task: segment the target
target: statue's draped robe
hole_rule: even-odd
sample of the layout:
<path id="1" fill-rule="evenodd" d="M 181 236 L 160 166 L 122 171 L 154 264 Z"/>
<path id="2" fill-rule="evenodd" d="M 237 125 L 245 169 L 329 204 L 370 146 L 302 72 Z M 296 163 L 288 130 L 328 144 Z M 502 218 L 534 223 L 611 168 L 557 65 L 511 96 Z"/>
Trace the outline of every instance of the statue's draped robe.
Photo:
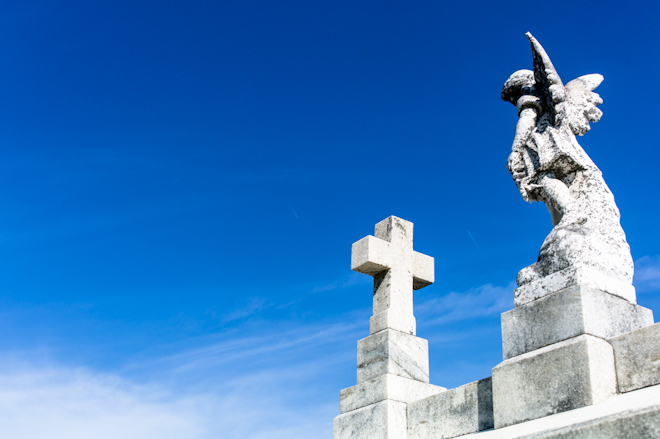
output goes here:
<path id="1" fill-rule="evenodd" d="M 557 225 L 546 238 L 540 251 L 538 262 L 522 270 L 517 277 L 520 286 L 572 266 L 584 266 L 596 269 L 607 275 L 628 283 L 632 283 L 633 264 L 626 238 L 620 223 L 620 214 L 613 197 L 602 176 L 601 172 L 579 144 L 567 124 L 553 125 L 549 113 L 544 113 L 539 117 L 536 128 L 528 141 L 524 153 L 528 154 L 526 168 L 531 165 L 534 169 L 525 169 L 532 185 L 543 175 L 550 175 L 562 181 L 568 188 L 581 215 L 587 218 L 586 224 Z M 532 196 L 538 201 L 542 201 L 538 195 Z"/>

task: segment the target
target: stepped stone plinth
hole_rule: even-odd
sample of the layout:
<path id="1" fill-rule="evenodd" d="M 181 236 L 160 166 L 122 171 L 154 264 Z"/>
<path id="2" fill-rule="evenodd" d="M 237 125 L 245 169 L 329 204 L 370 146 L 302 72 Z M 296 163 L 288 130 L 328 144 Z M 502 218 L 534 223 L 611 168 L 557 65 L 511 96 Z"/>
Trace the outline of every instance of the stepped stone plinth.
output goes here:
<path id="1" fill-rule="evenodd" d="M 352 245 L 351 269 L 374 277 L 373 306 L 373 315 L 370 320 L 370 336 L 358 341 L 357 370 L 357 385 L 341 391 L 340 400 L 341 415 L 334 419 L 333 439 L 407 439 L 407 420 L 406 407 L 408 403 L 445 391 L 445 388 L 429 384 L 428 341 L 416 336 L 416 324 L 413 312 L 413 289 L 418 289 L 431 284 L 434 279 L 434 259 L 413 250 L 413 224 L 400 218 L 392 216 L 375 225 L 375 236 L 368 236 Z"/>
<path id="2" fill-rule="evenodd" d="M 546 294 L 536 300 L 518 305 L 512 310 L 502 314 L 502 331 L 503 355 L 505 360 L 515 356 L 584 334 L 588 334 L 604 339 L 608 339 L 653 324 L 653 314 L 651 310 L 635 304 L 634 287 L 629 285 L 633 301 L 625 299 L 589 285 L 573 284 L 564 289 Z"/>
<path id="3" fill-rule="evenodd" d="M 537 262 L 519 271 L 517 278 L 518 288 L 514 293 L 514 309 L 502 314 L 503 362 L 494 368 L 492 377 L 494 421 L 496 429 L 603 402 L 628 386 L 617 383 L 617 377 L 632 356 L 615 360 L 616 350 L 622 354 L 631 340 L 645 338 L 626 335 L 654 324 L 652 311 L 637 304 L 632 279 L 634 269 L 629 246 L 620 223 L 620 213 L 599 169 L 578 143 L 575 136 L 585 134 L 603 113 L 596 107 L 603 101 L 594 91 L 604 78 L 595 73 L 580 77 L 564 85 L 546 52 L 537 40 L 528 33 L 533 55 L 533 70 L 519 70 L 508 79 L 502 90 L 502 99 L 516 105 L 519 118 L 507 166 L 524 201 L 545 203 L 549 211 L 553 227 L 541 246 Z M 622 342 L 611 344 L 608 340 L 622 336 Z"/>

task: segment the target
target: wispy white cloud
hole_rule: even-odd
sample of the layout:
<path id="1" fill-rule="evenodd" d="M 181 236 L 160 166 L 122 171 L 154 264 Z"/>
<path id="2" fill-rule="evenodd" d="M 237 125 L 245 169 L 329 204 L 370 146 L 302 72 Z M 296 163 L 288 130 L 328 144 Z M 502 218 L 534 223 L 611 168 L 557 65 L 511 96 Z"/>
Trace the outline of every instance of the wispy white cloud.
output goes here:
<path id="1" fill-rule="evenodd" d="M 87 370 L 28 364 L 24 363 L 8 367 L 5 360 L 0 374 L 0 430 L 5 438 L 38 439 L 47 438 L 86 439 L 93 437 L 97 439 L 112 438 L 201 438 L 205 437 L 204 421 L 196 411 L 196 406 L 202 401 L 187 397 L 175 397 L 166 390 L 155 386 L 134 384 L 117 376 L 91 372 Z"/>
<path id="2" fill-rule="evenodd" d="M 373 278 L 369 276 L 363 274 L 357 273 L 351 273 L 338 279 L 333 282 L 321 285 L 315 286 L 312 290 L 313 293 L 319 293 L 331 291 L 338 289 L 349 287 L 357 285 L 364 285 L 369 284 L 373 282 Z"/>
<path id="3" fill-rule="evenodd" d="M 246 319 L 235 329 L 218 334 L 180 341 L 167 346 L 158 346 L 126 361 L 122 368 L 109 372 L 70 366 L 64 363 L 46 363 L 37 355 L 21 354 L 22 362 L 0 357 L 0 428 L 4 437 L 27 439 L 130 438 L 251 439 L 330 439 L 332 435 L 332 420 L 338 413 L 338 390 L 354 383 L 355 341 L 368 333 L 368 310 L 358 310 L 326 321 L 273 321 Z M 437 324 L 496 314 L 512 307 L 512 283 L 504 287 L 488 285 L 423 301 L 416 309 L 418 319 Z M 256 299 L 232 314 L 237 319 L 266 305 Z M 357 275 L 337 281 L 336 288 L 352 282 L 361 282 L 362 276 Z M 344 381 L 344 386 L 329 384 Z"/>
<path id="4" fill-rule="evenodd" d="M 243 306 L 232 311 L 224 315 L 222 319 L 225 323 L 245 318 L 254 315 L 268 306 L 267 301 L 263 298 L 258 297 L 254 297 L 249 299 L 248 303 Z"/>
<path id="5" fill-rule="evenodd" d="M 332 322 L 322 322 L 314 324 L 289 325 L 275 322 L 261 322 L 250 327 L 244 327 L 230 332 L 204 337 L 200 340 L 184 340 L 185 345 L 197 345 L 197 347 L 176 349 L 173 353 L 140 360 L 129 365 L 127 370 L 150 369 L 154 368 L 171 372 L 182 372 L 196 369 L 200 370 L 239 364 L 243 362 L 252 364 L 263 359 L 271 363 L 276 359 L 289 359 L 293 364 L 301 353 L 332 344 L 339 340 L 354 340 L 363 335 L 359 332 L 368 326 L 363 323 L 346 319 L 346 315 L 341 320 Z"/>
<path id="6" fill-rule="evenodd" d="M 233 389 L 224 393 L 190 393 L 174 391 L 162 383 L 138 384 L 115 374 L 104 374 L 84 369 L 59 366 L 40 366 L 23 363 L 19 369 L 3 367 L 0 371 L 0 425 L 2 437 L 28 439 L 113 439 L 117 438 L 128 439 L 217 439 L 301 439 L 310 437 L 331 438 L 331 422 L 337 411 L 335 402 L 305 404 L 305 392 L 296 393 L 300 404 L 291 404 L 291 390 L 284 386 L 273 387 L 273 382 L 278 383 L 277 377 L 267 372 L 233 382 Z M 291 388 L 296 389 L 295 377 L 289 377 Z"/>
<path id="7" fill-rule="evenodd" d="M 660 256 L 645 256 L 635 261 L 635 267 L 634 284 L 638 292 L 645 293 L 660 291 Z"/>
<path id="8" fill-rule="evenodd" d="M 338 388 L 327 391 L 327 378 L 341 368 L 350 373 L 355 360 L 353 350 L 341 348 L 364 336 L 365 324 L 348 315 L 331 321 L 300 323 L 266 321 L 243 326 L 240 330 L 189 341 L 168 348 L 170 353 L 151 352 L 133 360 L 125 367 L 110 373 L 45 361 L 39 353 L 22 352 L 17 360 L 5 354 L 0 359 L 0 437 L 26 439 L 130 438 L 251 439 L 300 439 L 312 437 L 331 439 L 332 420 L 338 413 Z"/>
<path id="9" fill-rule="evenodd" d="M 415 308 L 417 319 L 423 319 L 430 324 L 439 324 L 488 316 L 497 315 L 513 307 L 513 292 L 516 287 L 515 281 L 511 281 L 507 286 L 495 286 L 491 284 L 487 284 L 461 292 L 451 292 L 443 296 L 428 299 L 418 304 Z"/>

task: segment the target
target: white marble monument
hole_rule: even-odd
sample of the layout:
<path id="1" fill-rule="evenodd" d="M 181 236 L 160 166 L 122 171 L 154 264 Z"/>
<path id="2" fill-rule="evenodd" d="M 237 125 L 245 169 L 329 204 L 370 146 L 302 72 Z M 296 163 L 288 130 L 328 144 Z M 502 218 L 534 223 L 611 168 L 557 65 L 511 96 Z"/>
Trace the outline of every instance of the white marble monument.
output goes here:
<path id="1" fill-rule="evenodd" d="M 413 311 L 413 290 L 429 285 L 434 281 L 434 259 L 413 250 L 413 224 L 394 215 L 375 225 L 375 236 L 368 236 L 352 245 L 351 269 L 374 277 L 373 306 L 373 315 L 370 320 L 370 336 L 358 341 L 357 368 L 357 385 L 340 391 L 340 410 L 342 414 L 334 420 L 334 439 L 405 439 L 407 435 L 407 422 L 406 407 L 408 403 L 445 391 L 445 388 L 429 384 L 428 341 L 415 336 L 416 326 Z"/>
<path id="2" fill-rule="evenodd" d="M 602 114 L 597 107 L 603 100 L 593 91 L 604 78 L 597 74 L 582 76 L 564 85 L 543 47 L 528 33 L 533 55 L 533 71 L 523 70 L 514 73 L 504 84 L 502 99 L 516 105 L 519 118 L 508 163 L 508 168 L 524 200 L 544 202 L 550 212 L 553 228 L 541 247 L 537 262 L 519 272 L 514 309 L 502 314 L 503 363 L 493 369 L 493 395 L 495 428 L 502 427 L 601 402 L 617 394 L 615 359 L 612 346 L 607 340 L 654 324 L 652 312 L 636 304 L 635 290 L 632 285 L 633 265 L 629 247 L 620 224 L 619 211 L 600 171 L 574 138 L 590 130 L 589 122 L 597 122 Z"/>
<path id="3" fill-rule="evenodd" d="M 524 200 L 545 202 L 554 226 L 542 245 L 537 262 L 518 272 L 513 309 L 501 314 L 503 362 L 493 368 L 492 376 L 449 390 L 429 384 L 428 342 L 416 336 L 416 324 L 413 312 L 413 291 L 434 282 L 433 258 L 412 250 L 412 223 L 393 216 L 377 224 L 375 234 L 353 244 L 351 269 L 374 277 L 373 315 L 370 321 L 370 336 L 358 341 L 357 385 L 340 391 L 340 414 L 334 421 L 334 439 L 446 439 L 458 437 L 476 439 L 533 439 L 660 438 L 660 324 L 654 324 L 652 311 L 636 304 L 636 293 L 632 283 L 633 263 L 614 199 L 599 170 L 574 137 L 585 134 L 602 115 L 597 106 L 603 101 L 593 91 L 604 78 L 596 74 L 582 76 L 564 85 L 543 47 L 528 33 L 533 55 L 533 69 L 515 72 L 504 85 L 501 98 L 517 106 L 519 118 L 507 166 Z"/>

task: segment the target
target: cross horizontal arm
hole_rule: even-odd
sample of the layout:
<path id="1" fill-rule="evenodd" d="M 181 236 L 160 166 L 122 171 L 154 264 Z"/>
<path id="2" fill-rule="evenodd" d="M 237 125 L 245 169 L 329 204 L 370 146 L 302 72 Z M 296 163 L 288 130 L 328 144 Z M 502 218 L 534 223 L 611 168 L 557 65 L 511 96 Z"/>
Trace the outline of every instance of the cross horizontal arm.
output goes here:
<path id="1" fill-rule="evenodd" d="M 351 263 L 351 270 L 373 276 L 379 273 L 387 270 L 391 268 L 389 260 L 389 251 L 390 243 L 381 239 L 372 236 L 368 236 L 352 244 Z"/>
<path id="2" fill-rule="evenodd" d="M 434 283 L 434 258 L 432 257 L 415 251 L 414 254 L 413 279 L 413 289 L 417 290 Z"/>

